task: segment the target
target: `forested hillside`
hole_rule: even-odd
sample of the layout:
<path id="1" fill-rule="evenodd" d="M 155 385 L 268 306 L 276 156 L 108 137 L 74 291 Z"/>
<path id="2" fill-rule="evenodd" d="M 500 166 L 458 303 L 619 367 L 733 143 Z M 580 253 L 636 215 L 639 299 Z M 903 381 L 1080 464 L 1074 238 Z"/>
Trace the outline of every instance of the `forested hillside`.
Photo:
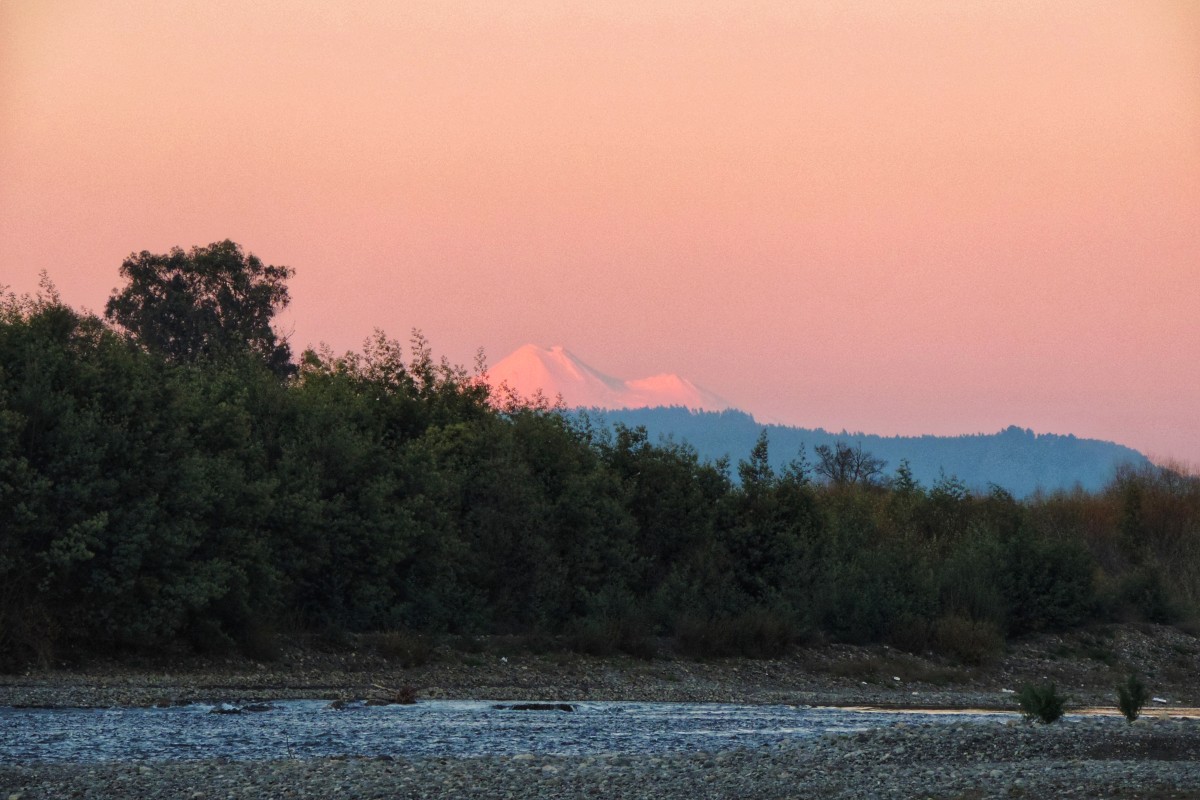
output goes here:
<path id="1" fill-rule="evenodd" d="M 1123 469 L 1098 493 L 1056 493 L 1023 502 L 999 487 L 977 494 L 955 479 L 924 482 L 900 460 L 881 471 L 870 452 L 838 443 L 778 469 L 773 464 L 774 441 L 762 434 L 732 468 L 704 460 L 688 445 L 655 442 L 641 427 L 598 428 L 546 408 L 493 397 L 483 380 L 435 358 L 420 335 L 407 348 L 378 332 L 361 353 L 304 352 L 295 364 L 259 317 L 248 329 L 234 325 L 258 279 L 236 245 L 154 260 L 148 253 L 126 263 L 129 291 L 161 325 L 138 327 L 113 296 L 106 320 L 64 306 L 49 287 L 37 298 L 7 296 L 0 307 L 0 660 L 8 667 L 95 652 L 127 653 L 161 646 L 216 650 L 237 646 L 266 658 L 277 632 L 403 630 L 436 633 L 529 633 L 563 635 L 581 647 L 643 648 L 650 636 L 670 636 L 685 652 L 772 654 L 810 637 L 947 649 L 966 658 L 985 658 L 1007 636 L 1113 618 L 1176 620 L 1195 614 L 1200 598 L 1200 480 L 1148 465 Z M 261 296 L 268 309 L 286 303 L 286 293 Z M 179 311 L 210 308 L 199 321 Z"/>
<path id="2" fill-rule="evenodd" d="M 994 483 L 1022 499 L 1040 491 L 1072 490 L 1077 486 L 1087 491 L 1098 491 L 1108 484 L 1121 466 L 1145 468 L 1151 464 L 1144 455 L 1128 447 L 1106 441 L 1083 439 L 1070 435 L 1040 434 L 1013 426 L 997 433 L 956 436 L 885 436 L 857 433 L 841 433 L 777 425 L 761 425 L 743 411 L 706 412 L 677 408 L 642 408 L 636 409 L 586 411 L 595 424 L 619 424 L 628 427 L 645 427 L 654 442 L 667 435 L 695 447 L 702 458 L 714 460 L 725 457 L 735 460 L 748 452 L 765 426 L 771 440 L 773 466 L 780 467 L 803 449 L 811 455 L 817 446 L 829 446 L 840 440 L 860 445 L 893 466 L 906 459 L 915 478 L 929 485 L 944 476 L 958 477 L 969 489 L 983 491 Z"/>

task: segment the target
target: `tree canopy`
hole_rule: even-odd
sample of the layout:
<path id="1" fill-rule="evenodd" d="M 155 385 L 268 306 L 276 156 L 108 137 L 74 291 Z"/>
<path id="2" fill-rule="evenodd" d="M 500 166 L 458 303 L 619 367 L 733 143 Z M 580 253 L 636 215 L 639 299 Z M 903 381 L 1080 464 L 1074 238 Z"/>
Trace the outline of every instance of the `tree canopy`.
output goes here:
<path id="1" fill-rule="evenodd" d="M 294 372 L 289 344 L 277 335 L 271 324 L 275 314 L 291 302 L 286 282 L 295 272 L 286 266 L 267 265 L 229 239 L 186 251 L 177 247 L 166 254 L 154 254 L 147 251 L 130 255 L 120 266 L 120 275 L 129 282 L 123 289 L 113 291 L 105 307 L 105 317 L 126 331 L 145 348 L 178 363 L 218 359 L 241 353 L 253 354 L 279 376 Z"/>
<path id="2" fill-rule="evenodd" d="M 176 283 L 193 298 L 215 345 L 194 329 L 201 349 L 168 350 L 175 338 L 137 348 L 99 318 L 64 307 L 50 285 L 35 299 L 0 294 L 0 669 L 71 654 L 187 645 L 211 652 L 236 645 L 257 653 L 271 630 L 553 635 L 593 651 L 672 637 L 686 653 L 776 655 L 805 637 L 947 649 L 965 659 L 985 659 L 1005 637 L 1103 619 L 1172 620 L 1200 609 L 1200 480 L 1158 467 L 1124 470 L 1100 494 L 1062 493 L 1020 502 L 1004 490 L 974 493 L 951 475 L 925 488 L 903 463 L 893 479 L 869 452 L 843 445 L 775 470 L 765 432 L 737 465 L 705 461 L 687 444 L 651 441 L 644 427 L 597 428 L 543 404 L 497 403 L 485 382 L 433 357 L 428 341 L 416 334 L 409 352 L 380 330 L 359 354 L 307 351 L 295 379 L 280 382 L 265 358 L 219 358 L 237 326 L 221 327 L 237 293 L 200 281 L 188 258 L 208 268 L 214 258 L 243 278 L 258 271 L 232 242 L 126 261 L 129 276 L 151 301 Z M 272 273 L 282 301 L 286 271 Z"/>

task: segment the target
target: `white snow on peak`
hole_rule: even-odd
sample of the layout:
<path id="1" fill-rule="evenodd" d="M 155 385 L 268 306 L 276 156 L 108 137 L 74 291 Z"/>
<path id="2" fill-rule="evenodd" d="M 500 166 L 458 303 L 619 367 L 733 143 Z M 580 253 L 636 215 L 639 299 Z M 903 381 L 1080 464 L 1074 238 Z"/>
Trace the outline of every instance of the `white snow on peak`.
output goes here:
<path id="1" fill-rule="evenodd" d="M 611 409 L 668 406 L 680 406 L 695 410 L 723 410 L 732 407 L 728 402 L 716 395 L 675 374 L 667 373 L 634 380 L 622 380 L 596 370 L 561 346 L 546 348 L 527 343 L 489 369 L 488 378 L 493 387 L 504 385 L 525 397 L 531 397 L 539 391 L 551 400 L 560 395 L 567 407 L 594 407 Z"/>

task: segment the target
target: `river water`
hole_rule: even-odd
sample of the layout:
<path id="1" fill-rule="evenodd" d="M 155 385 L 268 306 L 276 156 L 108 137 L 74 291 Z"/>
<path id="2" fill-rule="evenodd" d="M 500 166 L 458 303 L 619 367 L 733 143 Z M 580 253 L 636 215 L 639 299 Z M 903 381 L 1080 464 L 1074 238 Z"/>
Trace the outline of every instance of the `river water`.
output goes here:
<path id="1" fill-rule="evenodd" d="M 324 701 L 274 701 L 270 711 L 218 714 L 212 705 L 197 704 L 172 708 L 30 709 L 0 707 L 0 762 L 214 759 L 259 760 L 332 756 L 467 756 L 530 753 L 564 755 L 717 750 L 765 746 L 792 739 L 895 725 L 929 722 L 956 724 L 966 720 L 1008 721 L 1014 715 L 989 713 L 945 715 L 916 712 L 877 713 L 842 709 L 752 705 L 618 702 L 573 702 L 574 712 L 498 709 L 495 702 L 427 701 L 408 706 L 354 706 L 337 711 Z"/>

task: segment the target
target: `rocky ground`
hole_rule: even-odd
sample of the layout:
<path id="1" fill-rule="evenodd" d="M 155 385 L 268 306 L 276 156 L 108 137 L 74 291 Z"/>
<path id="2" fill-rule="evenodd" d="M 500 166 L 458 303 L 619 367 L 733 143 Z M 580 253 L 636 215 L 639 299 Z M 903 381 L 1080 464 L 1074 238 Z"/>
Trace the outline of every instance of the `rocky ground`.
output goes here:
<path id="1" fill-rule="evenodd" d="M 1146 718 L 1131 726 L 1118 717 L 1073 716 L 1055 725 L 983 724 L 920 726 L 793 742 L 779 748 L 670 756 L 508 757 L 415 760 L 333 759 L 247 763 L 0 764 L 0 799 L 129 797 L 134 798 L 438 797 L 561 798 L 606 797 L 771 798 L 798 797 L 1042 797 L 1050 795 L 1105 797 L 1200 797 L 1200 721 L 1167 718 L 1200 702 L 1200 639 L 1172 628 L 1107 625 L 1063 636 L 1041 636 L 1012 644 L 1001 658 L 987 666 L 964 666 L 934 656 L 905 654 L 882 646 L 862 648 L 831 645 L 802 649 L 786 659 L 697 661 L 678 658 L 585 657 L 559 652 L 534 653 L 511 642 L 492 641 L 480 646 L 415 648 L 363 639 L 340 653 L 293 647 L 268 664 L 242 659 L 194 659 L 111 664 L 0 676 L 0 705 L 101 706 L 193 701 L 376 697 L 390 688 L 413 687 L 419 698 L 708 701 L 948 708 L 1016 708 L 1012 691 L 1029 682 L 1055 681 L 1077 707 L 1114 705 L 1113 686 L 1132 670 L 1141 673 L 1155 696 Z"/>

